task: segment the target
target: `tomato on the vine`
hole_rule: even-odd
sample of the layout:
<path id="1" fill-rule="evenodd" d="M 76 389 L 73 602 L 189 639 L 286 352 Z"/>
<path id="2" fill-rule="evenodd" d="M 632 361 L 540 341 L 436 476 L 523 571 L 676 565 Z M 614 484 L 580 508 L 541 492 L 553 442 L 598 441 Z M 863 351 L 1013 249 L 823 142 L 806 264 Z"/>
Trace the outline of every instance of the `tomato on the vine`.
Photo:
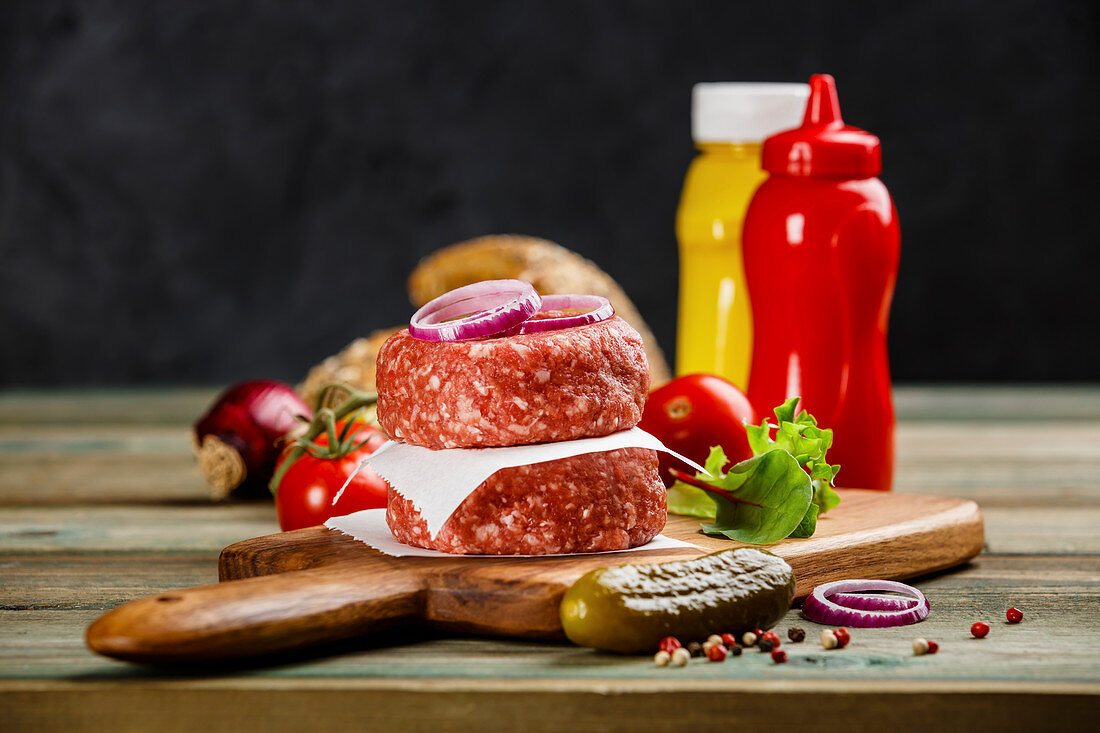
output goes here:
<path id="1" fill-rule="evenodd" d="M 650 393 L 639 426 L 662 441 L 665 446 L 701 464 L 705 462 L 711 447 L 721 445 L 732 464 L 753 456 L 744 425 L 756 423 L 754 408 L 742 391 L 729 381 L 715 375 L 705 374 L 693 374 L 677 378 Z M 674 467 L 693 475 L 694 469 L 662 451 L 659 455 L 661 476 L 667 487 L 674 482 L 668 467 Z"/>
<path id="2" fill-rule="evenodd" d="M 321 432 L 303 452 L 301 444 L 292 441 L 284 448 L 276 468 L 275 501 L 279 526 L 285 531 L 318 525 L 333 516 L 340 516 L 366 509 L 386 507 L 388 484 L 367 465 L 356 474 L 336 505 L 332 506 L 332 500 L 364 457 L 372 453 L 387 440 L 382 432 L 360 420 L 336 423 L 336 431 L 340 445 L 330 450 L 327 434 Z M 294 451 L 298 454 L 286 469 L 282 465 Z"/>

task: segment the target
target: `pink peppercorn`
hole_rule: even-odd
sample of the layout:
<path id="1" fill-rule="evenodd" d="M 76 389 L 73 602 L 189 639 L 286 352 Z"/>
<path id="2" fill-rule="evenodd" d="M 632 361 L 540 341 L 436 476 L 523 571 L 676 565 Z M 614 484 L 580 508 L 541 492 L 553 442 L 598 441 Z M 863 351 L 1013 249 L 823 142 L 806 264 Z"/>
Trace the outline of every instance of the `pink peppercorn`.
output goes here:
<path id="1" fill-rule="evenodd" d="M 707 646 L 706 655 L 711 662 L 723 662 L 727 658 L 728 650 L 723 644 L 711 644 Z"/>
<path id="2" fill-rule="evenodd" d="M 661 639 L 659 646 L 659 650 L 668 652 L 671 656 L 671 653 L 682 646 L 679 640 L 673 636 L 668 636 Z"/>

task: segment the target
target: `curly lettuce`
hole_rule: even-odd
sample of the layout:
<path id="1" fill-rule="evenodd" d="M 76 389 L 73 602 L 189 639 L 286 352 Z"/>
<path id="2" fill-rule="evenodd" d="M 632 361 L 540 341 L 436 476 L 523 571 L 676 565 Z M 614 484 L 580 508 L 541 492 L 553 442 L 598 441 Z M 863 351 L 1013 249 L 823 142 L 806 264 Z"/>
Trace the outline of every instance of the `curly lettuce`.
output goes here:
<path id="1" fill-rule="evenodd" d="M 833 431 L 819 427 L 815 418 L 804 410 L 796 414 L 799 397 L 788 400 L 774 410 L 775 424 L 766 419 L 758 426 L 748 426 L 746 430 L 753 457 L 727 468 L 729 461 L 721 447 L 713 447 L 704 465 L 707 473 L 697 473 L 692 481 L 678 480 L 668 491 L 669 512 L 715 520 L 701 525 L 703 532 L 751 544 L 770 544 L 788 537 L 808 538 L 815 532 L 818 516 L 838 506 L 840 497 L 831 486 L 840 466 L 827 464 L 826 454 L 832 443 Z"/>

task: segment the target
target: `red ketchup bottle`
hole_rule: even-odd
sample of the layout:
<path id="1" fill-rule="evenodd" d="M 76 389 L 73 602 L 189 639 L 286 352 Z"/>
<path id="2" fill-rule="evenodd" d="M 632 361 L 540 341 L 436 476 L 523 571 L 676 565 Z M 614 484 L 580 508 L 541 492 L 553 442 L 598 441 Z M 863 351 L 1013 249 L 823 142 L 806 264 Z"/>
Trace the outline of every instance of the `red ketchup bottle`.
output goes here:
<path id="1" fill-rule="evenodd" d="M 757 190 L 747 210 L 743 234 L 743 254 L 755 336 L 748 388 L 749 399 L 761 415 L 791 396 L 802 396 L 801 407 L 813 413 L 822 426 L 835 430 L 828 462 L 841 464 L 838 486 L 887 490 L 892 487 L 894 416 L 886 341 L 889 311 L 899 258 L 900 236 L 896 210 L 885 185 L 876 177 L 881 171 L 880 141 L 876 136 L 843 123 L 833 77 L 815 74 L 802 126 L 770 137 L 764 143 L 762 163 L 769 176 Z"/>

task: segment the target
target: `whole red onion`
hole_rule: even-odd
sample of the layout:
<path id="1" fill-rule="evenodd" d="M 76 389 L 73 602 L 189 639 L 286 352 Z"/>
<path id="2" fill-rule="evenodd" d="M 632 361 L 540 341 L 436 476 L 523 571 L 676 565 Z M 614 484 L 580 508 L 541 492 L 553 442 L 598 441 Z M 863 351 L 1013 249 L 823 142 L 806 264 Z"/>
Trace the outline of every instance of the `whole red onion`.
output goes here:
<path id="1" fill-rule="evenodd" d="M 193 448 L 200 469 L 211 489 L 212 496 L 218 500 L 232 493 L 264 496 L 282 446 L 276 442 L 301 424 L 297 417 L 312 418 L 312 411 L 290 386 L 274 380 L 251 380 L 234 385 L 221 394 L 203 417 L 196 422 L 193 431 Z"/>

